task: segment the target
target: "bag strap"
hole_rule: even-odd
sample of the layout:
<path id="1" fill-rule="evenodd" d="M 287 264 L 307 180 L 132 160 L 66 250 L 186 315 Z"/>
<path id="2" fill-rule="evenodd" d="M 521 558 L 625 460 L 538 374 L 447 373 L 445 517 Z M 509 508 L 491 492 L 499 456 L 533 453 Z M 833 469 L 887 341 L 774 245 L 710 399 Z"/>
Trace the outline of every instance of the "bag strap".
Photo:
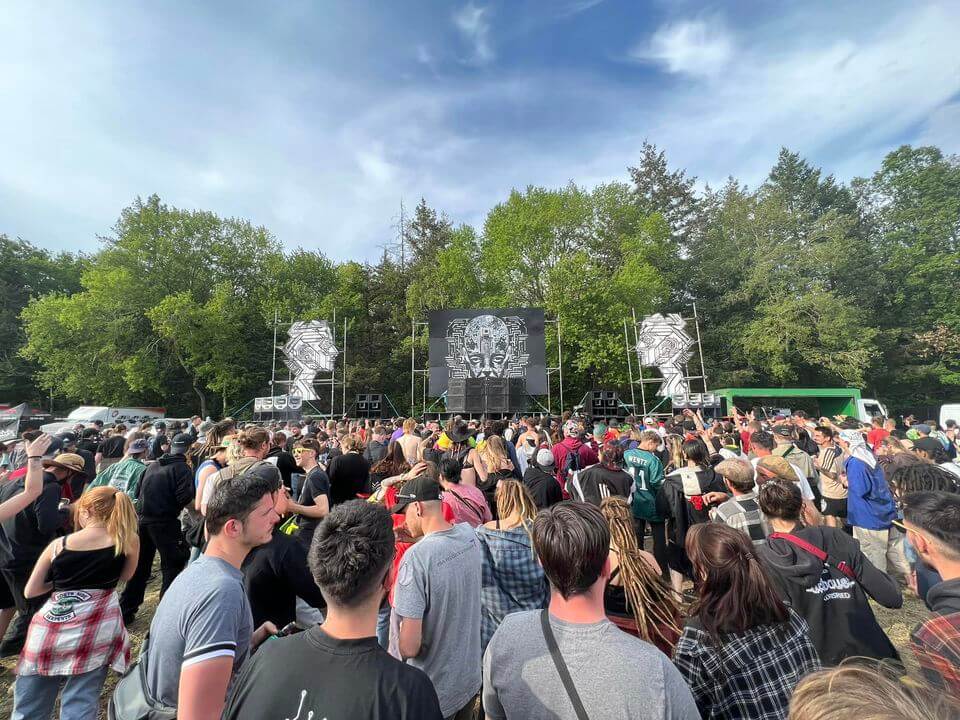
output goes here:
<path id="1" fill-rule="evenodd" d="M 561 654 L 549 623 L 549 609 L 543 609 L 540 614 L 542 630 L 545 640 L 559 675 L 577 716 L 578 720 L 589 720 L 588 716 L 570 675 L 569 671 Z"/>
<path id="2" fill-rule="evenodd" d="M 451 488 L 448 488 L 446 491 L 452 494 L 474 513 L 476 514 L 481 522 L 483 521 L 483 515 L 482 510 L 478 507 L 476 503 L 461 495 Z"/>
<path id="3" fill-rule="evenodd" d="M 835 562 L 824 550 L 796 536 L 789 533 L 783 533 L 775 532 L 768 536 L 768 539 L 782 539 L 794 545 L 815 556 L 825 565 L 834 567 L 843 574 L 854 581 L 858 581 L 856 574 L 850 566 L 844 561 Z"/>

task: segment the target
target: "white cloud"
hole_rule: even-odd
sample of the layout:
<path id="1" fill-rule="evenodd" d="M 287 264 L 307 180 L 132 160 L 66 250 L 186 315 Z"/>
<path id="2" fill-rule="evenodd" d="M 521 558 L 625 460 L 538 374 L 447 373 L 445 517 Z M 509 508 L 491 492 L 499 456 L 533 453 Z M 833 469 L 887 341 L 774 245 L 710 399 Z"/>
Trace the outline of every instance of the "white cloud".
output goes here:
<path id="1" fill-rule="evenodd" d="M 630 53 L 633 58 L 662 64 L 669 72 L 697 76 L 715 76 L 723 70 L 734 53 L 733 41 L 721 22 L 714 20 L 697 19 L 668 24 L 658 28 L 648 42 L 638 45 Z"/>
<path id="2" fill-rule="evenodd" d="M 565 6 L 561 7 L 559 14 L 560 19 L 574 16 L 587 11 L 603 3 L 606 0 L 570 0 Z"/>
<path id="3" fill-rule="evenodd" d="M 468 3 L 454 15 L 454 24 L 471 47 L 471 54 L 468 60 L 471 64 L 482 65 L 489 63 L 494 59 L 495 55 L 490 39 L 490 7 L 481 7 Z"/>
<path id="4" fill-rule="evenodd" d="M 428 47 L 423 44 L 418 44 L 416 47 L 416 58 L 419 63 L 426 65 L 432 65 L 433 61 L 433 57 Z"/>

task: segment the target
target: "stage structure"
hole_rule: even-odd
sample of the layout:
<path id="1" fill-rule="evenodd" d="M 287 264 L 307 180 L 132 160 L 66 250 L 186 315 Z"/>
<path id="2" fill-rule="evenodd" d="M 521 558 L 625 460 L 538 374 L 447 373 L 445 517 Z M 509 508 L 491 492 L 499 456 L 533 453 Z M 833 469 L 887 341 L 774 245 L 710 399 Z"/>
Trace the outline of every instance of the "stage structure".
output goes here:
<path id="1" fill-rule="evenodd" d="M 684 317 L 678 313 L 649 315 L 638 322 L 635 310 L 633 314 L 633 340 L 631 344 L 626 319 L 624 322 L 624 336 L 631 387 L 631 400 L 637 409 L 634 386 L 640 385 L 642 414 L 667 414 L 661 409 L 668 400 L 674 410 L 689 408 L 694 409 L 719 407 L 718 399 L 707 390 L 707 376 L 704 365 L 698 314 L 694 303 L 691 317 Z M 648 405 L 646 385 L 657 382 L 658 386 L 650 400 L 659 399 L 654 405 Z M 655 367 L 662 377 L 644 377 L 643 367 Z M 690 375 L 689 362 L 696 356 L 698 360 L 699 374 Z M 634 380 L 633 371 L 634 354 L 638 370 L 638 379 Z M 702 391 L 695 391 L 693 381 L 700 381 Z M 688 323 L 693 323 L 693 336 L 688 330 Z"/>
<path id="2" fill-rule="evenodd" d="M 254 412 L 258 419 L 297 419 L 302 416 L 304 405 L 315 414 L 333 417 L 335 411 L 337 386 L 342 387 L 341 413 L 345 412 L 347 329 L 347 322 L 344 318 L 341 338 L 336 337 L 336 314 L 334 310 L 332 323 L 325 320 L 291 321 L 288 331 L 288 340 L 283 346 L 278 345 L 277 338 L 279 318 L 275 311 L 273 353 L 270 386 L 275 395 L 254 399 Z M 316 408 L 315 401 L 321 399 L 317 392 L 318 387 L 329 388 L 329 413 Z M 288 373 L 287 379 L 277 379 L 277 350 L 282 352 Z M 338 380 L 337 365 L 338 357 L 340 361 L 340 376 Z M 285 391 L 281 394 L 275 394 L 280 389 Z M 338 339 L 342 350 L 337 347 Z"/>
<path id="3" fill-rule="evenodd" d="M 562 364 L 559 351 L 559 322 L 546 320 L 541 309 L 460 309 L 429 312 L 428 322 L 413 321 L 411 335 L 411 408 L 417 404 L 417 377 L 422 377 L 422 410 L 427 413 L 427 395 L 445 399 L 449 412 L 506 414 L 525 410 L 532 396 L 547 395 L 549 404 L 551 374 L 559 372 L 562 403 Z M 558 367 L 546 367 L 545 325 L 549 322 L 556 323 L 558 336 Z M 427 368 L 417 366 L 417 339 L 429 334 Z"/>

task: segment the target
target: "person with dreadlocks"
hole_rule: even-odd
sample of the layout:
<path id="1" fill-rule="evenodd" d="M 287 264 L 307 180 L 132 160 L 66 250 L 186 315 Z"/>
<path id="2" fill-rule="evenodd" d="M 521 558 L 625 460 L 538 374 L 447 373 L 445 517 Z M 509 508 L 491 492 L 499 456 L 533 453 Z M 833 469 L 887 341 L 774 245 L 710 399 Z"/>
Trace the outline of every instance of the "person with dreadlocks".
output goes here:
<path id="1" fill-rule="evenodd" d="M 653 644 L 670 657 L 680 635 L 683 612 L 680 598 L 661 577 L 661 568 L 651 554 L 639 548 L 630 505 L 621 497 L 608 497 L 601 502 L 600 509 L 610 529 L 610 554 L 611 574 L 604 590 L 604 606 L 607 618 L 623 630 Z"/>
<path id="2" fill-rule="evenodd" d="M 917 459 L 912 464 L 902 465 L 889 473 L 888 478 L 898 509 L 899 520 L 893 522 L 900 531 L 906 530 L 902 523 L 903 509 L 903 498 L 913 492 L 942 492 L 957 493 L 957 487 L 954 476 L 946 470 L 934 464 Z M 920 561 L 910 542 L 905 539 L 903 544 L 906 558 L 912 568 L 908 584 L 928 606 L 927 595 L 929 590 L 943 580 L 935 569 Z"/>
<path id="3" fill-rule="evenodd" d="M 525 485 L 517 480 L 499 480 L 496 492 L 496 504 L 500 511 L 500 517 L 476 528 L 482 559 L 481 616 L 481 647 L 483 651 L 505 616 L 513 612 L 545 608 L 549 600 L 549 589 L 543 571 L 534 552 L 530 533 L 537 509 L 534 499 Z"/>

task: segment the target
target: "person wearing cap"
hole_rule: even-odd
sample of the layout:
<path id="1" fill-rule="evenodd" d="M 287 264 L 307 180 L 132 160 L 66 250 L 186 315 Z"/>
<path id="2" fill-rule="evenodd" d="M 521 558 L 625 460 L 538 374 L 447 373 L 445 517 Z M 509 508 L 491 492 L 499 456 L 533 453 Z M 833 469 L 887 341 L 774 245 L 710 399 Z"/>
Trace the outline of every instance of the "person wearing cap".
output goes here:
<path id="1" fill-rule="evenodd" d="M 775 443 L 773 454 L 785 458 L 803 474 L 814 496 L 814 504 L 820 508 L 820 491 L 818 485 L 818 476 L 816 467 L 811 456 L 797 446 L 794 428 L 787 423 L 773 428 L 773 435 Z"/>
<path id="2" fill-rule="evenodd" d="M 165 421 L 156 421 L 154 424 L 154 436 L 150 443 L 148 459 L 155 460 L 159 459 L 162 455 L 166 453 L 169 447 L 169 440 L 166 433 L 167 425 Z"/>
<path id="3" fill-rule="evenodd" d="M 524 473 L 522 481 L 532 496 L 538 510 L 554 505 L 562 500 L 562 489 L 556 478 L 554 467 L 554 457 L 550 449 L 546 447 L 540 447 L 531 458 Z"/>
<path id="4" fill-rule="evenodd" d="M 78 454 L 57 452 L 62 446 L 60 442 L 52 441 L 41 459 L 43 470 L 43 487 L 38 497 L 16 514 L 2 520 L 2 528 L 8 545 L 0 563 L 0 572 L 12 594 L 18 613 L 0 647 L 0 657 L 19 653 L 23 645 L 31 617 L 45 600 L 45 596 L 25 599 L 24 589 L 34 566 L 45 548 L 70 517 L 68 507 L 61 508 L 61 500 L 71 478 L 84 473 L 84 461 Z M 25 484 L 19 480 L 7 483 L 0 491 L 0 504 L 25 491 Z M 35 449 L 28 452 L 28 476 L 35 460 Z"/>
<path id="5" fill-rule="evenodd" d="M 159 553 L 162 579 L 160 598 L 187 563 L 188 553 L 179 518 L 181 512 L 195 497 L 193 473 L 186 461 L 185 454 L 194 442 L 189 434 L 181 433 L 175 435 L 169 446 L 170 452 L 161 456 L 155 463 L 151 463 L 143 473 L 139 488 L 139 534 L 141 542 L 137 569 L 122 593 L 120 603 L 125 623 L 129 626 L 143 601 L 146 586 L 150 576 L 155 554 Z"/>
<path id="6" fill-rule="evenodd" d="M 94 453 L 90 451 L 79 442 L 75 433 L 63 432 L 57 436 L 61 439 L 63 452 L 80 456 L 84 464 L 84 476 L 73 476 L 70 480 L 70 488 L 71 498 L 78 498 L 82 493 L 85 481 L 92 479 L 96 473 L 96 462 Z"/>
<path id="7" fill-rule="evenodd" d="M 126 494 L 134 504 L 135 509 L 139 509 L 139 489 L 146 467 L 144 459 L 148 450 L 147 440 L 143 438 L 127 439 L 123 457 L 118 463 L 110 465 L 101 471 L 87 487 L 85 492 L 92 488 L 108 485 Z"/>
<path id="8" fill-rule="evenodd" d="M 412 538 L 420 538 L 404 555 L 399 567 L 394 594 L 394 615 L 400 626 L 396 635 L 399 654 L 407 663 L 424 671 L 433 682 L 444 718 L 472 718 L 473 706 L 481 685 L 481 583 L 482 565 L 479 543 L 473 529 L 466 523 L 451 524 L 444 517 L 440 483 L 429 475 L 421 475 L 406 482 L 397 494 L 398 501 L 392 509 L 392 513 L 404 513 L 406 530 Z"/>
<path id="9" fill-rule="evenodd" d="M 913 452 L 922 459 L 933 463 L 939 466 L 956 477 L 960 482 L 960 465 L 950 460 L 948 455 L 943 445 L 938 439 L 931 437 L 921 437 L 913 442 Z"/>

